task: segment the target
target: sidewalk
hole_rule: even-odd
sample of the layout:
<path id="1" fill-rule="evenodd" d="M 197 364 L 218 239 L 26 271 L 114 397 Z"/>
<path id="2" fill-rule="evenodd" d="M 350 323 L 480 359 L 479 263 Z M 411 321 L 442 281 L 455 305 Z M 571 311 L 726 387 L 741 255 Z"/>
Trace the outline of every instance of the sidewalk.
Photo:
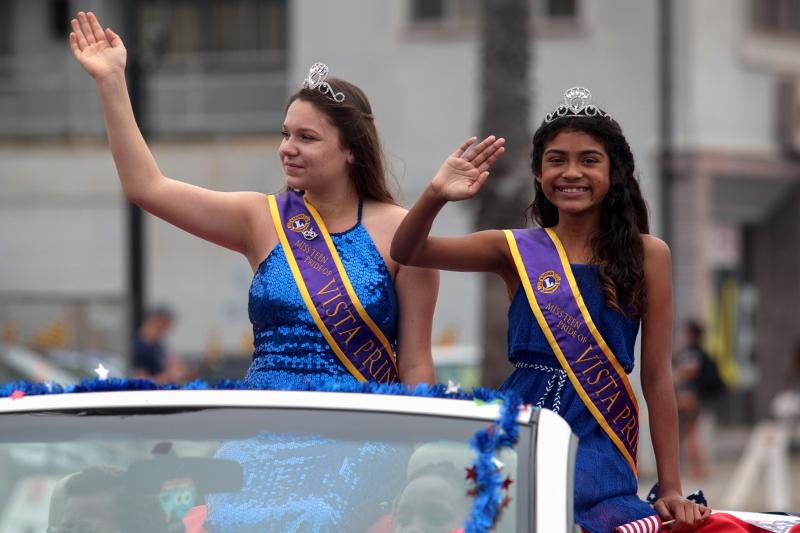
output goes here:
<path id="1" fill-rule="evenodd" d="M 703 480 L 691 478 L 682 470 L 682 486 L 686 494 L 702 489 L 712 509 L 719 509 L 762 512 L 777 511 L 800 512 L 800 451 L 795 448 L 788 461 L 789 469 L 786 476 L 789 484 L 789 508 L 777 509 L 774 504 L 767 500 L 769 467 L 766 463 L 759 465 L 753 486 L 749 487 L 746 503 L 737 509 L 729 509 L 727 499 L 731 492 L 731 483 L 750 437 L 752 427 L 737 427 L 733 428 L 719 428 L 715 433 L 709 447 L 711 474 Z M 639 483 L 640 489 L 639 494 L 643 499 L 656 481 L 655 477 L 649 475 L 640 477 Z"/>

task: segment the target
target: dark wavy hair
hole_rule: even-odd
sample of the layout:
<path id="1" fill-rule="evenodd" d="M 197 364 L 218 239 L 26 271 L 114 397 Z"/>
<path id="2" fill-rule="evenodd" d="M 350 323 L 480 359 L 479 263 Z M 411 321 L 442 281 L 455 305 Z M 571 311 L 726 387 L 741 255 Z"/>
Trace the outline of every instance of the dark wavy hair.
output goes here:
<path id="1" fill-rule="evenodd" d="M 566 117 L 547 123 L 543 122 L 534 134 L 532 153 L 532 170 L 535 177 L 541 176 L 543 155 L 546 147 L 559 133 L 573 131 L 586 133 L 603 145 L 610 161 L 610 189 L 602 204 L 602 215 L 600 228 L 591 241 L 593 262 L 599 265 L 599 275 L 606 303 L 613 309 L 626 316 L 641 317 L 646 309 L 646 294 L 643 269 L 644 255 L 641 234 L 649 234 L 649 219 L 648 210 L 636 178 L 633 154 L 619 124 L 613 119 L 597 117 Z M 558 209 L 545 197 L 540 183 L 536 179 L 534 199 L 528 210 L 533 219 L 543 228 L 554 227 L 559 221 Z"/>
<path id="2" fill-rule="evenodd" d="M 338 129 L 342 146 L 352 152 L 354 162 L 349 165 L 349 176 L 353 181 L 358 193 L 362 198 L 397 204 L 395 197 L 388 185 L 385 161 L 381 142 L 375 124 L 371 106 L 365 93 L 353 83 L 329 76 L 326 80 L 334 91 L 343 93 L 345 97 L 343 102 L 337 102 L 328 94 L 323 93 L 317 89 L 302 88 L 293 94 L 287 103 L 286 109 L 296 100 L 309 102 L 318 110 L 325 114 L 332 124 Z"/>

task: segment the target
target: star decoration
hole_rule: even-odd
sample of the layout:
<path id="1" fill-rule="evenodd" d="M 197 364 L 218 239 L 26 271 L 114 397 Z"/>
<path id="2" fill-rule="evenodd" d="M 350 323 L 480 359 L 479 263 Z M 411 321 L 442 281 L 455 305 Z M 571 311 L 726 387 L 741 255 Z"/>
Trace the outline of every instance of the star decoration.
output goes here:
<path id="1" fill-rule="evenodd" d="M 495 457 L 495 458 L 492 459 L 492 462 L 498 471 L 504 468 L 505 464 Z"/>
<path id="2" fill-rule="evenodd" d="M 513 482 L 512 478 L 509 476 L 503 481 L 502 486 L 502 487 L 504 490 L 508 490 L 510 486 Z"/>
<path id="3" fill-rule="evenodd" d="M 477 479 L 476 470 L 474 466 L 470 466 L 472 467 L 465 467 L 466 473 L 465 479 L 471 480 L 475 480 Z"/>
<path id="4" fill-rule="evenodd" d="M 10 396 L 11 399 L 14 400 L 20 399 L 26 395 L 25 392 L 22 391 L 18 389 L 15 389 Z"/>
<path id="5" fill-rule="evenodd" d="M 501 502 L 500 505 L 500 509 L 504 509 L 508 507 L 511 501 L 511 499 L 509 496 L 505 496 Z"/>
<path id="6" fill-rule="evenodd" d="M 102 363 L 99 363 L 97 368 L 94 369 L 94 371 L 98 376 L 100 380 L 105 380 L 107 379 L 110 372 L 108 369 L 106 369 Z"/>
<path id="7" fill-rule="evenodd" d="M 454 382 L 452 380 L 448 380 L 448 382 L 445 393 L 448 394 L 457 394 L 461 392 L 462 391 L 462 387 L 461 385 Z"/>

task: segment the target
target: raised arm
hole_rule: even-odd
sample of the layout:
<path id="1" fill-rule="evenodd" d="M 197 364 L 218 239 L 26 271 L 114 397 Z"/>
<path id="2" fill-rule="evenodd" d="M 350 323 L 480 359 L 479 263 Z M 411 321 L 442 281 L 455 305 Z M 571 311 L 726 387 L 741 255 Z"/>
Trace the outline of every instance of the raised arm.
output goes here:
<path id="1" fill-rule="evenodd" d="M 125 79 L 126 50 L 120 37 L 110 29 L 103 30 L 95 14 L 79 12 L 77 19 L 72 20 L 72 31 L 69 37 L 71 48 L 80 65 L 95 79 L 101 100 L 110 148 L 124 192 L 127 198 L 147 211 L 199 237 L 242 253 L 253 263 L 264 246 L 263 242 L 256 243 L 254 229 L 260 216 L 266 216 L 266 202 L 263 194 L 253 192 L 231 193 L 212 191 L 163 176 L 135 121 Z"/>
<path id="2" fill-rule="evenodd" d="M 461 237 L 448 238 L 428 236 L 434 220 L 442 207 L 449 201 L 458 201 L 475 197 L 488 178 L 490 167 L 503 152 L 504 139 L 490 136 L 467 152 L 476 139 L 472 138 L 463 143 L 442 165 L 430 184 L 408 213 L 398 228 L 392 241 L 391 252 L 392 258 L 401 264 L 456 271 L 493 272 L 500 274 L 508 282 L 515 277 L 505 236 L 498 230 L 484 231 Z"/>

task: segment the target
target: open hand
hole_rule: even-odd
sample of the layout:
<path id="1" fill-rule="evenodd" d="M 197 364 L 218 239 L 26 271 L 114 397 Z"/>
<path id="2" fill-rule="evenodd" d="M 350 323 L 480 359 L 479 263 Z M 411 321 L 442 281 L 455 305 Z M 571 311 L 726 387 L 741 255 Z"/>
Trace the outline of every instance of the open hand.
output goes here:
<path id="1" fill-rule="evenodd" d="M 443 163 L 433 179 L 431 185 L 444 200 L 455 201 L 471 198 L 476 195 L 488 178 L 490 166 L 504 153 L 505 139 L 501 138 L 497 139 L 493 136 L 489 136 L 481 142 L 468 151 L 469 147 L 476 141 L 475 137 L 468 139 Z"/>
<path id="2" fill-rule="evenodd" d="M 79 12 L 77 18 L 71 21 L 73 31 L 69 35 L 70 45 L 75 56 L 81 65 L 93 78 L 98 79 L 115 72 L 124 72 L 127 54 L 121 38 L 109 28 L 104 31 L 95 15 L 91 12 Z"/>
<path id="3" fill-rule="evenodd" d="M 660 498 L 655 502 L 654 507 L 664 522 L 671 520 L 675 520 L 670 529 L 670 533 L 682 533 L 692 531 L 702 525 L 711 513 L 711 509 L 684 498 L 680 495 L 676 493 L 666 495 Z"/>

